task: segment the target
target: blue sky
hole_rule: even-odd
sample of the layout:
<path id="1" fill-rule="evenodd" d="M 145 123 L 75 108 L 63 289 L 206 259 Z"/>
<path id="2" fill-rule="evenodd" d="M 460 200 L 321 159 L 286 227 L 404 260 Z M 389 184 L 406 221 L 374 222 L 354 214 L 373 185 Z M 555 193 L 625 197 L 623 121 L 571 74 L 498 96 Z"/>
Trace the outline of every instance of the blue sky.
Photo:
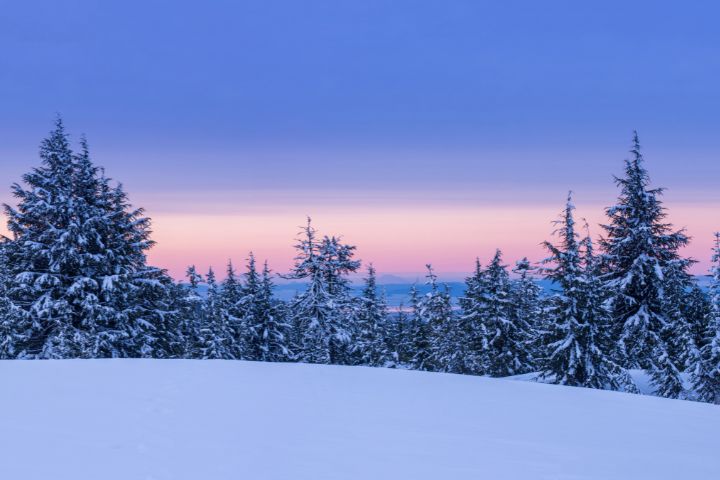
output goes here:
<path id="1" fill-rule="evenodd" d="M 633 129 L 639 129 L 654 180 L 669 188 L 669 203 L 718 205 L 720 98 L 720 7 L 716 2 L 348 1 L 262 1 L 223 2 L 149 1 L 2 1 L 0 20 L 0 179 L 8 185 L 35 162 L 37 145 L 59 111 L 74 134 L 87 133 L 96 158 L 156 216 L 175 211 L 242 213 L 242 209 L 301 207 L 307 213 L 323 212 L 323 203 L 437 205 L 526 202 L 560 206 L 567 190 L 573 188 L 593 211 L 613 202 L 612 173 L 619 173 Z M 0 199 L 7 200 L 6 187 L 1 188 Z"/>

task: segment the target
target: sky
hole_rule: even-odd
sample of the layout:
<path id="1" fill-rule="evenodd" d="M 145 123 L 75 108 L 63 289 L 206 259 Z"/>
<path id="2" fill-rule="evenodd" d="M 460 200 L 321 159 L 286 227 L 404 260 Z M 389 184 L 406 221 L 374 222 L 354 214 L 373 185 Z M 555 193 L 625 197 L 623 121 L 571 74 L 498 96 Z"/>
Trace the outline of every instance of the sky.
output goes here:
<path id="1" fill-rule="evenodd" d="M 241 264 L 251 249 L 280 273 L 291 265 L 295 235 L 309 214 L 321 233 L 338 234 L 358 246 L 358 256 L 384 273 L 415 275 L 430 261 L 446 279 L 471 270 L 476 255 L 485 263 L 499 246 L 510 263 L 524 255 L 538 261 L 569 189 L 574 191 L 578 212 L 597 235 L 604 210 L 618 195 L 611 176 L 621 173 L 634 128 L 638 130 L 654 185 L 666 187 L 665 199 L 671 221 L 694 237 L 686 252 L 700 261 L 693 271 L 703 273 L 708 267 L 713 232 L 720 229 L 720 135 L 720 28 L 717 2 L 607 1 L 602 2 L 437 0 L 207 1 L 0 1 L 0 201 L 12 202 L 8 187 L 38 162 L 37 147 L 59 112 L 75 140 L 86 133 L 94 160 L 129 191 L 132 200 L 153 218 L 155 246 L 149 259 L 179 277 L 187 264 L 222 269 L 229 257 Z"/>

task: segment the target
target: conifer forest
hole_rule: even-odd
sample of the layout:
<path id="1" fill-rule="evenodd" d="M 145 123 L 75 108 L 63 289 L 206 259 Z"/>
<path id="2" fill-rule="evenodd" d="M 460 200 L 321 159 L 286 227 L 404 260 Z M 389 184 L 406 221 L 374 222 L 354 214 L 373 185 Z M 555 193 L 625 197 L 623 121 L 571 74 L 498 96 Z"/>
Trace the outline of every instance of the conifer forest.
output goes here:
<path id="1" fill-rule="evenodd" d="M 143 209 L 135 206 L 121 184 L 107 176 L 84 139 L 73 145 L 60 118 L 41 144 L 37 164 L 11 187 L 14 201 L 4 206 L 9 234 L 0 244 L 0 359 L 140 358 L 242 360 L 364 366 L 498 377 L 532 374 L 539 382 L 638 393 L 630 371 L 643 370 L 659 396 L 720 404 L 720 233 L 714 239 L 710 288 L 701 287 L 689 270 L 695 260 L 682 255 L 690 236 L 667 221 L 662 189 L 651 182 L 652 159 L 646 160 L 636 133 L 621 172 L 614 178 L 618 197 L 608 200 L 603 225 L 585 225 L 576 214 L 571 191 L 555 220 L 549 217 L 545 259 L 505 259 L 500 247 L 492 258 L 468 259 L 464 293 L 456 303 L 430 263 L 426 265 L 426 294 L 413 287 L 401 308 L 389 308 L 375 268 L 356 257 L 356 246 L 346 243 L 341 235 L 321 235 L 309 217 L 297 234 L 293 268 L 276 273 L 267 262 L 248 251 L 247 258 L 204 272 L 189 264 L 185 279 L 172 279 L 162 267 L 149 265 L 145 257 L 153 245 L 150 219 Z M 279 300 L 274 293 L 277 280 L 299 281 L 304 287 L 290 300 Z M 358 294 L 351 289 L 351 277 L 363 273 L 365 282 Z"/>

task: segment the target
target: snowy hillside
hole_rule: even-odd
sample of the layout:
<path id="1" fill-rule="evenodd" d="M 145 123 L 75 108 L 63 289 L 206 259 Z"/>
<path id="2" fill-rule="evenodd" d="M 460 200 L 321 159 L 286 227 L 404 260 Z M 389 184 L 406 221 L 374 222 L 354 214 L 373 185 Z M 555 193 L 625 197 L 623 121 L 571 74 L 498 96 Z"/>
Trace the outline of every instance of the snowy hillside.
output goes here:
<path id="1" fill-rule="evenodd" d="M 717 457 L 720 406 L 603 391 L 477 377 L 369 368 L 223 361 L 123 360 L 69 360 L 61 361 L 0 361 L 2 392 L 0 399 L 0 478 L 34 480 L 297 479 L 614 479 L 716 479 L 720 468 Z"/>

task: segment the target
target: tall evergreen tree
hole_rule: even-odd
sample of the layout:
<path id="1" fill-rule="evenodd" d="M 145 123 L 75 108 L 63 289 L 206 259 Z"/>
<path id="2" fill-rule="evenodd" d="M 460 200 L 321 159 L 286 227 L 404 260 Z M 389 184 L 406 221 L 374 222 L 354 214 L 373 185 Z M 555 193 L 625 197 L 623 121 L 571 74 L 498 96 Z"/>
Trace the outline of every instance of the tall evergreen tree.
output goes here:
<path id="1" fill-rule="evenodd" d="M 600 283 L 596 275 L 596 262 L 589 237 L 585 241 L 585 253 L 584 258 L 575 228 L 574 207 L 570 193 L 561 220 L 556 222 L 557 228 L 554 233 L 559 239 L 558 245 L 548 242 L 544 244 L 550 255 L 545 261 L 545 274 L 560 290 L 552 297 L 551 312 L 552 322 L 549 326 L 548 337 L 544 343 L 548 349 L 539 357 L 540 377 L 558 384 L 604 389 L 623 390 L 633 390 L 629 377 L 611 358 L 607 351 L 602 350 L 610 343 L 601 337 L 609 321 L 609 316 L 603 305 Z"/>
<path id="2" fill-rule="evenodd" d="M 671 225 L 665 221 L 666 212 L 660 199 L 664 189 L 649 187 L 650 181 L 640 149 L 638 138 L 635 133 L 631 150 L 632 158 L 625 161 L 625 176 L 614 180 L 620 188 L 618 203 L 606 210 L 609 222 L 603 226 L 606 235 L 601 241 L 605 269 L 604 282 L 606 290 L 612 293 L 610 300 L 613 323 L 613 332 L 619 345 L 620 359 L 627 367 L 634 368 L 640 367 L 650 372 L 656 384 L 672 380 L 668 375 L 674 375 L 670 350 L 664 339 L 671 317 L 665 296 L 666 278 L 674 272 L 685 272 L 692 261 L 680 257 L 678 250 L 690 241 L 683 231 L 673 231 Z"/>
<path id="3" fill-rule="evenodd" d="M 8 295 L 32 322 L 29 337 L 21 348 L 30 357 L 51 358 L 99 356 L 133 356 L 153 349 L 149 343 L 159 331 L 157 298 L 168 294 L 162 279 L 163 272 L 146 266 L 145 252 L 154 244 L 150 239 L 150 220 L 144 217 L 142 209 L 132 209 L 121 186 L 112 187 L 108 178 L 91 162 L 86 142 L 82 142 L 80 155 L 72 151 L 62 121 L 58 119 L 55 128 L 40 147 L 41 165 L 22 177 L 27 187 L 13 184 L 13 194 L 18 200 L 17 207 L 4 205 L 13 239 L 8 245 L 9 273 L 13 280 Z M 157 293 L 145 288 L 151 283 Z M 152 316 L 146 313 L 152 306 Z"/>
<path id="4" fill-rule="evenodd" d="M 707 321 L 707 327 L 700 355 L 691 372 L 692 382 L 699 400 L 720 405 L 720 232 L 715 234 L 715 242 L 712 259 L 713 265 L 711 270 L 712 278 L 710 289 L 710 310 Z"/>

